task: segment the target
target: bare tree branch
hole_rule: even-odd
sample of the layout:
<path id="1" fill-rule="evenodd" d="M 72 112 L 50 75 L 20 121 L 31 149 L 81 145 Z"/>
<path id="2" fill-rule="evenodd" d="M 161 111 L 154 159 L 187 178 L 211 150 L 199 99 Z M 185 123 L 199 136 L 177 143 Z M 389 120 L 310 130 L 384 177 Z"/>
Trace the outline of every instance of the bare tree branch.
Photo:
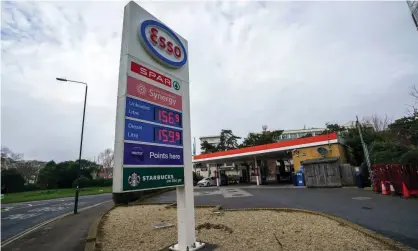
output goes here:
<path id="1" fill-rule="evenodd" d="M 388 129 L 389 123 L 390 125 L 393 121 L 388 118 L 387 114 L 386 113 L 383 117 L 379 117 L 377 114 L 373 114 L 371 117 L 367 117 L 363 118 L 363 124 L 369 125 L 373 127 L 376 132 L 380 132 L 384 131 Z"/>
<path id="2" fill-rule="evenodd" d="M 411 88 L 410 95 L 416 99 L 418 102 L 418 89 L 416 85 L 413 85 Z"/>
<path id="3" fill-rule="evenodd" d="M 102 153 L 100 153 L 98 157 L 98 161 L 103 167 L 104 176 L 107 178 L 113 173 L 114 159 L 114 153 L 112 149 L 108 148 L 109 149 L 105 149 Z"/>

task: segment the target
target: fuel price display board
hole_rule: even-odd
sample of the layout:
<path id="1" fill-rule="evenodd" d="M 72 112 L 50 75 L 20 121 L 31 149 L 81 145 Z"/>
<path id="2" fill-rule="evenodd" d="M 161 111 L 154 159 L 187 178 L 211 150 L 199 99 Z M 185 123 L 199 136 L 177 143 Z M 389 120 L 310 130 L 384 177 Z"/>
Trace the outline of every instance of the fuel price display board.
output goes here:
<path id="1" fill-rule="evenodd" d="M 175 127 L 182 128 L 182 113 L 166 108 L 162 107 L 140 100 L 128 97 L 126 99 L 126 109 L 125 116 L 137 119 L 158 123 Z"/>
<path id="2" fill-rule="evenodd" d="M 125 122 L 125 140 L 143 142 L 174 145 L 178 146 L 182 146 L 183 142 L 182 141 L 182 131 L 177 129 L 172 128 L 148 123 L 140 121 L 133 120 L 127 118 Z"/>

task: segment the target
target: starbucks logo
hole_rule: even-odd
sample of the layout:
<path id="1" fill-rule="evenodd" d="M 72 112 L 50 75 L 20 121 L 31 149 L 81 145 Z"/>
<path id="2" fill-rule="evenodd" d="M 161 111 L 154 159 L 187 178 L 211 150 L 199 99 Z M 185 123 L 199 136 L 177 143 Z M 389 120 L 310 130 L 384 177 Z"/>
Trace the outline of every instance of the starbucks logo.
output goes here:
<path id="1" fill-rule="evenodd" d="M 135 172 L 133 172 L 128 178 L 128 182 L 131 187 L 135 187 L 139 185 L 140 183 L 140 176 Z"/>

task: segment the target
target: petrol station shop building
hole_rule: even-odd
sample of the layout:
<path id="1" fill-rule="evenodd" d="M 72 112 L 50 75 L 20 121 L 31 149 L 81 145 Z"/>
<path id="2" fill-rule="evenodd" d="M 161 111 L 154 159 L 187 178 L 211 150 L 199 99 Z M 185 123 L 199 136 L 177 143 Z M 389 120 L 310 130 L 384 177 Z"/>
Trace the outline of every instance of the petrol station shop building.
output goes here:
<path id="1" fill-rule="evenodd" d="M 269 183 L 280 183 L 285 180 L 289 180 L 291 173 L 298 171 L 301 167 L 304 161 L 333 159 L 337 159 L 339 164 L 343 164 L 347 162 L 347 148 L 344 144 L 344 140 L 334 133 L 328 134 L 289 140 L 268 144 L 225 151 L 205 154 L 196 155 L 193 157 L 194 171 L 199 175 L 205 177 L 216 177 L 217 181 L 217 186 L 221 184 L 220 176 L 225 175 L 230 179 L 236 180 L 240 183 L 255 183 L 258 185 Z"/>

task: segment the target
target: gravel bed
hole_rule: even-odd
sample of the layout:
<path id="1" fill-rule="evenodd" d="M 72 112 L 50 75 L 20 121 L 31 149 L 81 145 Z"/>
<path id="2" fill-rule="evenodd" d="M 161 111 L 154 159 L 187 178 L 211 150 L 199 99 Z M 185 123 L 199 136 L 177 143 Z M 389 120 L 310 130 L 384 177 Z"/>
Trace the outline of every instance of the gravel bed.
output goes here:
<path id="1" fill-rule="evenodd" d="M 258 250 L 263 251 L 276 250 L 328 250 L 332 251 L 341 250 L 392 250 L 387 246 L 359 232 L 330 219 L 320 216 L 298 212 L 256 211 L 231 211 L 217 214 L 210 208 L 196 208 L 196 228 L 197 240 L 212 244 L 216 247 L 210 250 L 229 250 L 233 251 L 240 250 L 252 251 Z M 177 242 L 177 216 L 175 207 L 166 209 L 164 205 L 143 205 L 139 206 L 118 207 L 109 212 L 104 218 L 100 229 L 98 241 L 101 251 L 128 250 L 160 250 Z M 175 225 L 167 228 L 154 229 L 152 225 L 161 221 Z"/>

